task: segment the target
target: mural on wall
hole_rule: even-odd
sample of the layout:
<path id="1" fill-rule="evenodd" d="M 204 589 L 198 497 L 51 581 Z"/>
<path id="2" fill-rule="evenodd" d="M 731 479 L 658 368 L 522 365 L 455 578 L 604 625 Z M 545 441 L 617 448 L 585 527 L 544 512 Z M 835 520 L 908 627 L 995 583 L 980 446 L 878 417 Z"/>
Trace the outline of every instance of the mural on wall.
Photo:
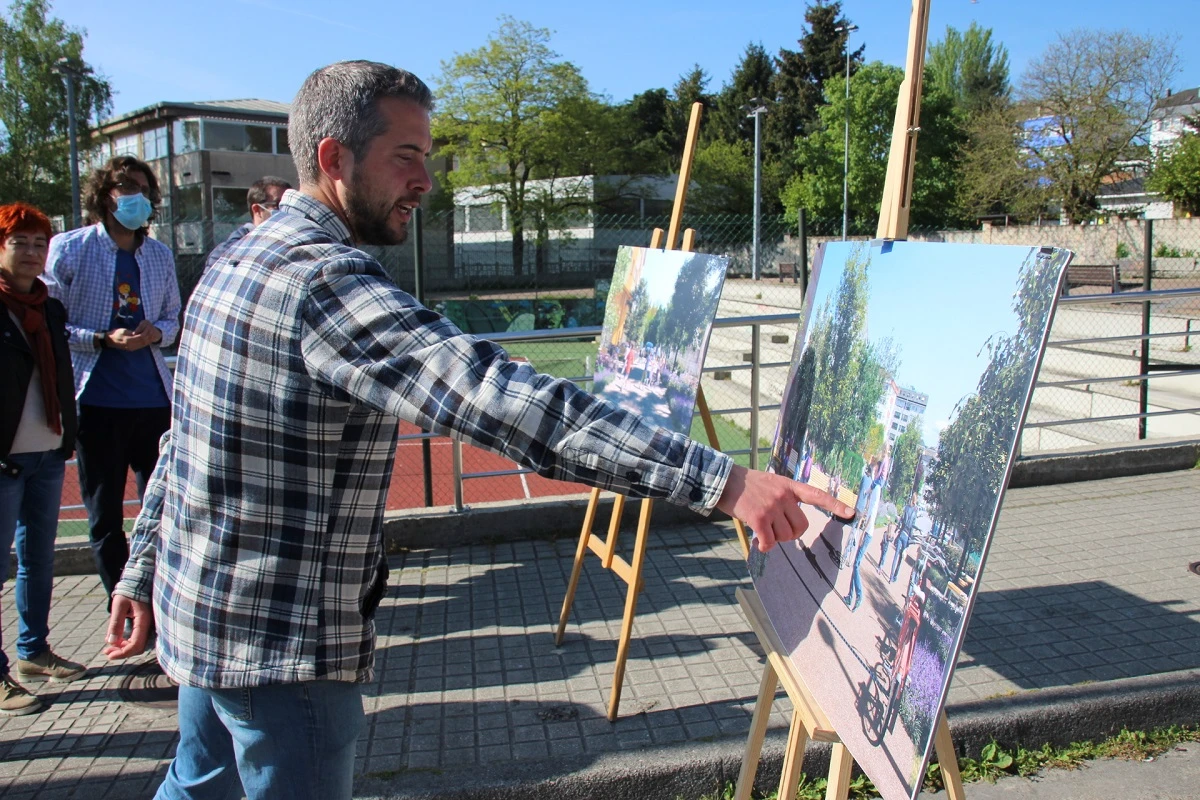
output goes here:
<path id="1" fill-rule="evenodd" d="M 619 250 L 608 296 L 594 375 L 594 393 L 677 432 L 689 432 L 703 361 L 724 282 L 728 261 L 722 257 L 694 253 L 622 246 Z"/>
<path id="2" fill-rule="evenodd" d="M 810 527 L 803 536 L 764 555 L 752 548 L 749 570 L 770 619 L 809 690 L 883 798 L 915 797 L 919 793 L 937 719 L 962 642 L 1070 251 L 1049 248 L 897 242 L 891 243 L 843 242 L 824 245 L 819 254 L 783 402 L 769 469 L 826 490 L 857 509 L 856 521 L 848 526 L 806 505 Z"/>

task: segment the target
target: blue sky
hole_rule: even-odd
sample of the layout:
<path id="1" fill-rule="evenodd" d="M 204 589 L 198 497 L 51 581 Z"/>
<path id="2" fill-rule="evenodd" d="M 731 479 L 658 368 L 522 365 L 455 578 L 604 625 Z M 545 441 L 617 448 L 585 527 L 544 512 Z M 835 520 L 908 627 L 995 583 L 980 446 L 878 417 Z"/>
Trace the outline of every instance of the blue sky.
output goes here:
<path id="1" fill-rule="evenodd" d="M 553 47 L 579 66 L 593 90 L 620 101 L 651 87 L 669 87 L 696 62 L 712 76 L 712 89 L 725 82 L 748 42 L 759 42 L 772 54 L 782 46 L 796 49 L 806 5 L 802 0 L 763 0 L 753 3 L 609 0 L 606 4 L 513 0 L 503 3 L 456 0 L 450 4 L 354 0 L 341 4 L 305 0 L 162 0 L 132 14 L 115 11 L 121 6 L 92 0 L 55 0 L 52 13 L 89 33 L 84 57 L 109 77 L 115 89 L 114 110 L 117 115 L 164 100 L 185 101 L 255 97 L 289 102 L 309 71 L 342 58 L 368 58 L 404 67 L 433 82 L 443 60 L 484 44 L 501 11 L 554 31 Z M 930 39 L 939 39 L 948 24 L 963 29 L 973 21 L 989 27 L 1008 48 L 1015 77 L 1055 39 L 1057 32 L 1084 25 L 1163 35 L 1200 30 L 1200 3 L 1195 0 L 1142 0 L 1135 4 L 1110 0 L 933 0 Z M 844 0 L 844 11 L 862 29 L 853 35 L 852 46 L 866 44 L 866 58 L 902 65 L 905 54 L 910 0 Z M 1200 87 L 1200 55 L 1193 36 L 1179 45 L 1184 67 L 1173 88 Z"/>
<path id="2" fill-rule="evenodd" d="M 868 272 L 870 291 L 867 322 L 867 336 L 872 342 L 890 336 L 899 347 L 900 361 L 896 382 L 929 395 L 923 433 L 926 444 L 935 444 L 938 432 L 950 421 L 951 413 L 961 398 L 974 391 L 988 359 L 984 344 L 992 334 L 1014 334 L 1017 323 L 1011 304 L 1020 267 L 1030 251 L 1030 247 L 911 243 L 896 243 L 887 255 L 873 246 Z M 853 244 L 832 243 L 828 246 L 814 301 L 816 310 L 838 289 L 842 265 Z"/>

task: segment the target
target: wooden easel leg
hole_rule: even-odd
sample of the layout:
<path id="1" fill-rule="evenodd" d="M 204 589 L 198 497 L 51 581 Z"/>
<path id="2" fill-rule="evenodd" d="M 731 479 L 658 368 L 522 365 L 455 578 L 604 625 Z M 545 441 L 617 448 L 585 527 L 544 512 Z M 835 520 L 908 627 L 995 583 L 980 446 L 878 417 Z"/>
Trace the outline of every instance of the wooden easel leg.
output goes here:
<path id="1" fill-rule="evenodd" d="M 850 778 L 853 763 L 853 759 L 845 745 L 839 742 L 832 745 L 831 760 L 826 795 L 826 800 L 847 800 L 849 792 Z"/>
<path id="2" fill-rule="evenodd" d="M 957 758 L 946 715 L 943 709 L 938 719 L 934 743 L 940 769 L 946 789 L 948 800 L 965 800 L 965 793 L 959 768 Z"/>
<path id="3" fill-rule="evenodd" d="M 783 798 L 795 798 L 802 774 L 802 768 L 805 750 L 809 737 L 802 715 L 798 710 L 794 710 L 792 717 L 787 746 L 784 759 L 778 797 Z"/>
<path id="4" fill-rule="evenodd" d="M 593 488 L 590 497 L 582 528 L 581 534 L 577 548 L 570 578 L 565 596 L 555 637 L 555 645 L 560 647 L 573 603 L 585 557 L 588 550 L 588 541 L 591 535 L 592 529 L 600 495 L 600 489 Z"/>
<path id="5" fill-rule="evenodd" d="M 774 698 L 778 685 L 778 677 L 769 661 L 764 666 L 764 671 L 751 723 L 747 746 L 741 769 L 736 786 L 734 800 L 750 800 L 751 793 L 768 725 Z"/>
<path id="6" fill-rule="evenodd" d="M 641 580 L 643 564 L 648 541 L 649 525 L 653 504 L 652 500 L 646 499 L 641 501 L 641 509 L 634 548 L 630 561 L 630 573 L 623 620 L 614 669 L 613 683 L 610 698 L 608 717 L 609 721 L 616 721 L 618 714 L 621 693 L 633 622 L 636 610 L 638 595 L 641 589 Z"/>

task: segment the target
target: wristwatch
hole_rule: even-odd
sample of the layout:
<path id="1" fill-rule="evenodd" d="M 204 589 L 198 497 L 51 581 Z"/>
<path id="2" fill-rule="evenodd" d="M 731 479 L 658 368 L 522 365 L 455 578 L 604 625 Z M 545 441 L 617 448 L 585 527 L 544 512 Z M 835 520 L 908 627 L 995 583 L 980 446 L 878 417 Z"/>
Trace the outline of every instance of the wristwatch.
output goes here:
<path id="1" fill-rule="evenodd" d="M 101 350 L 107 348 L 109 341 L 107 331 L 96 331 L 93 336 L 93 345 L 96 350 Z"/>

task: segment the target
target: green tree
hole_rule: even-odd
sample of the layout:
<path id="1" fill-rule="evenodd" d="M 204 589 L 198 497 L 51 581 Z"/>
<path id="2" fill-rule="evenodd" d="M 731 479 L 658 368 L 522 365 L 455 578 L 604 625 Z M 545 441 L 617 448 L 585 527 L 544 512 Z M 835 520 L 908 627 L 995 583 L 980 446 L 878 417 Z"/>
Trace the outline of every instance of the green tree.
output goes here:
<path id="1" fill-rule="evenodd" d="M 1163 198 L 1174 202 L 1177 211 L 1195 216 L 1200 215 L 1200 133 L 1196 132 L 1200 125 L 1200 120 L 1189 120 L 1194 132 L 1186 132 L 1177 140 L 1157 154 L 1153 162 L 1153 168 L 1146 185 L 1149 190 L 1159 193 Z"/>
<path id="2" fill-rule="evenodd" d="M 792 152 L 794 140 L 817 122 L 818 110 L 828 101 L 824 91 L 827 81 L 834 75 L 845 75 L 849 20 L 843 15 L 841 2 L 818 2 L 808 7 L 805 14 L 806 25 L 798 42 L 800 48 L 796 52 L 782 47 L 777 58 L 773 93 L 776 100 L 767 117 L 766 148 L 777 158 Z M 861 64 L 864 46 L 850 53 L 850 69 L 852 76 Z"/>
<path id="3" fill-rule="evenodd" d="M 1122 162 L 1145 159 L 1148 155 L 1146 142 L 1153 109 L 1180 68 L 1175 40 L 1134 34 L 1126 30 L 1112 32 L 1082 29 L 1059 34 L 1056 42 L 1028 66 L 1022 80 L 1018 119 L 1038 119 L 1037 127 L 1023 140 L 1030 164 L 1060 206 L 1065 221 L 1084 221 L 1094 214 L 1100 188 Z"/>
<path id="4" fill-rule="evenodd" d="M 903 69 L 873 61 L 852 75 L 850 97 L 850 162 L 848 182 L 850 228 L 862 231 L 874 231 L 882 198 L 895 113 Z M 935 90 L 926 92 L 922 102 L 921 125 L 914 176 L 911 221 L 913 226 L 953 226 L 963 222 L 956 201 L 960 151 L 966 136 L 962 118 L 949 96 Z M 826 95 L 830 102 L 819 110 L 819 124 L 811 135 L 796 141 L 793 155 L 798 172 L 784 187 L 781 198 L 787 214 L 794 219 L 800 207 L 818 219 L 842 216 L 846 105 L 844 78 L 835 76 L 826 83 Z"/>
<path id="5" fill-rule="evenodd" d="M 750 43 L 746 47 L 741 59 L 734 69 L 728 82 L 717 95 L 715 107 L 711 112 L 704 129 L 708 135 L 718 137 L 729 143 L 753 142 L 753 120 L 746 115 L 752 99 L 762 102 L 770 101 L 774 94 L 772 86 L 776 73 L 774 61 L 760 43 Z"/>
<path id="6" fill-rule="evenodd" d="M 973 554 L 979 552 L 988 535 L 1007 472 L 1008 460 L 1014 451 L 1021 412 L 1035 376 L 1037 355 L 1049 317 L 1065 255 L 1053 258 L 1033 250 L 1022 267 L 1016 285 L 1013 306 L 1017 328 L 1011 336 L 998 336 L 987 342 L 990 358 L 973 393 L 958 403 L 951 423 L 939 435 L 938 455 L 927 478 L 928 498 L 933 504 L 933 516 L 956 533 L 963 545 L 954 580 L 961 577 Z"/>
<path id="7" fill-rule="evenodd" d="M 815 352 L 815 374 L 808 420 L 809 437 L 821 461 L 830 469 L 845 471 L 848 463 L 858 463 L 875 419 L 876 407 L 883 394 L 886 375 L 897 367 L 893 346 L 887 340 L 875 345 L 867 341 L 865 334 L 867 303 L 869 295 L 868 271 L 870 263 L 869 248 L 863 245 L 855 249 L 848 259 L 836 294 L 828 299 L 817 315 L 808 347 Z"/>
<path id="8" fill-rule="evenodd" d="M 669 92 L 664 88 L 655 88 L 635 95 L 629 102 L 617 107 L 615 111 L 622 133 L 619 148 L 626 156 L 626 171 L 630 174 L 642 174 L 665 175 L 671 172 L 672 157 L 678 159 L 679 155 L 671 151 L 675 141 L 668 120 Z"/>
<path id="9" fill-rule="evenodd" d="M 888 484 L 888 496 L 896 505 L 903 505 L 912 489 L 917 470 L 925 445 L 923 438 L 923 416 L 919 415 L 912 419 L 906 429 L 897 438 L 892 447 L 892 467 Z"/>
<path id="10" fill-rule="evenodd" d="M 549 47 L 551 32 L 507 16 L 500 16 L 500 26 L 484 46 L 444 62 L 438 84 L 439 107 L 433 121 L 433 135 L 447 143 L 441 152 L 454 159 L 455 167 L 446 178 L 455 191 L 470 187 L 478 198 L 491 198 L 507 206 L 514 274 L 522 275 L 525 257 L 525 232 L 531 221 L 536 228 L 538 214 L 548 219 L 558 205 L 580 203 L 569 185 L 547 187 L 535 194 L 529 188 L 530 180 L 578 173 L 586 164 L 570 163 L 563 153 L 580 153 L 579 143 L 588 141 L 599 124 L 597 105 L 576 65 L 562 59 Z"/>
<path id="11" fill-rule="evenodd" d="M 970 114 L 977 113 L 1007 99 L 1010 90 L 1009 79 L 1008 52 L 1003 45 L 992 41 L 992 30 L 973 23 L 963 33 L 948 25 L 943 39 L 930 45 L 926 65 L 925 91 L 936 90 L 952 98 L 956 106 Z"/>
<path id="12" fill-rule="evenodd" d="M 0 202 L 22 201 L 32 203 L 52 214 L 69 214 L 71 209 L 67 93 L 64 78 L 54 68 L 62 61 L 76 70 L 83 76 L 76 83 L 76 121 L 80 152 L 87 152 L 91 117 L 102 117 L 111 108 L 111 86 L 82 58 L 85 32 L 50 16 L 50 3 L 45 0 L 15 0 L 6 19 L 0 19 Z"/>
<path id="13" fill-rule="evenodd" d="M 974 115 L 968 124 L 960 165 L 957 203 L 966 218 L 1006 215 L 1018 220 L 1027 221 L 1049 213 L 1050 192 L 1039 171 L 1031 167 L 1029 154 L 1024 145 L 1026 135 L 1019 107 L 1013 104 L 1001 102 Z"/>

